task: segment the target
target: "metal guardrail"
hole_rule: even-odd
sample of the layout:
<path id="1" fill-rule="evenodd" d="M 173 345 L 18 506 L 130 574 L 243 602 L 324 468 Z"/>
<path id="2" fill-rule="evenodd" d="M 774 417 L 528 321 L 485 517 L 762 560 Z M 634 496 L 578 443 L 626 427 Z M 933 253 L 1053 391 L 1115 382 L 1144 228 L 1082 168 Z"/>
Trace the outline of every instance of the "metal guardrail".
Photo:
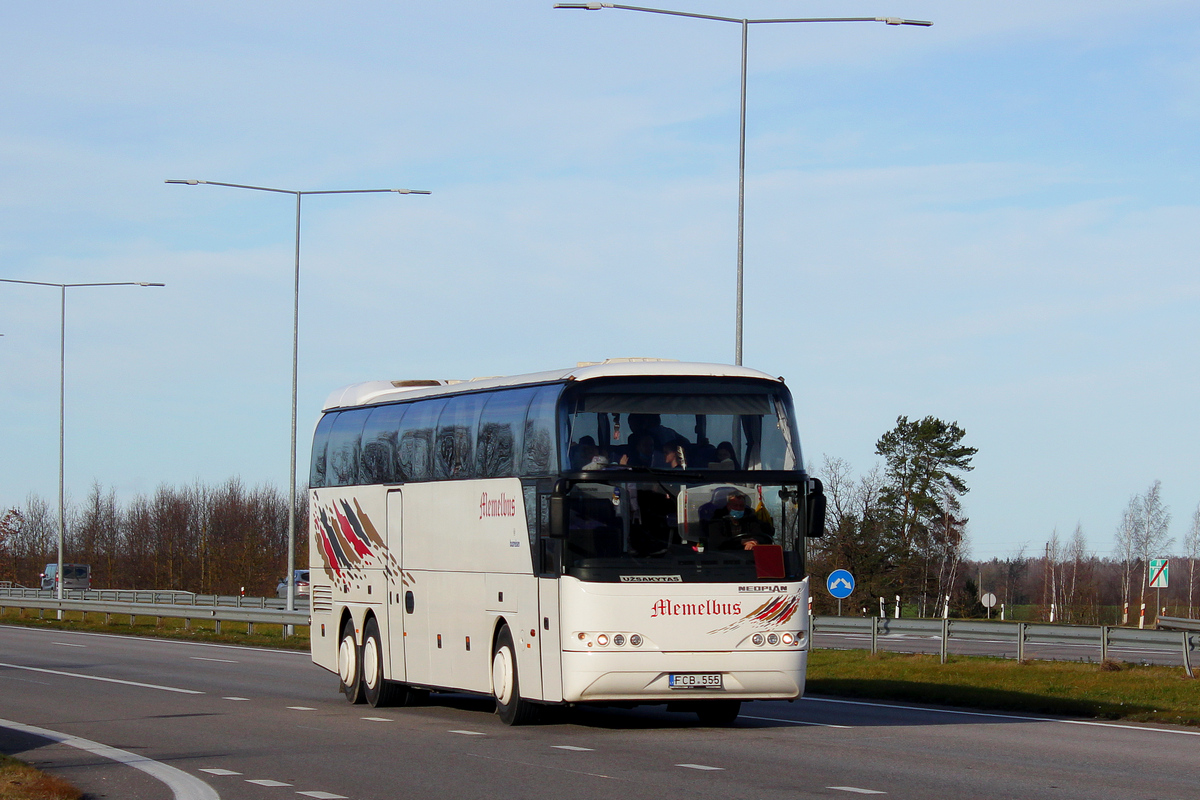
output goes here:
<path id="1" fill-rule="evenodd" d="M 1184 670 L 1192 677 L 1193 654 L 1200 650 L 1200 636 L 1192 631 L 1200 632 L 1200 628 L 1177 630 L 1144 630 L 1111 626 L 1085 626 L 973 620 L 901 619 L 873 617 L 845 617 L 813 616 L 812 633 L 837 633 L 871 636 L 871 652 L 877 652 L 879 637 L 912 636 L 939 639 L 942 664 L 947 660 L 949 644 L 952 640 L 968 641 L 996 640 L 1016 646 L 1018 661 L 1026 660 L 1026 645 L 1091 645 L 1099 648 L 1101 661 L 1108 660 L 1110 648 L 1132 648 L 1182 653 Z"/>
<path id="2" fill-rule="evenodd" d="M 246 605 L 220 603 L 221 596 L 208 596 L 214 602 L 201 604 L 176 602 L 179 595 L 186 595 L 188 599 L 203 598 L 189 593 L 169 592 L 124 592 L 116 590 L 104 590 L 128 596 L 118 599 L 107 600 L 91 599 L 58 599 L 51 597 L 31 596 L 10 591 L 0 591 L 0 611 L 10 608 L 37 610 L 41 615 L 46 611 L 62 612 L 69 611 L 104 614 L 106 623 L 114 616 L 128 616 L 132 625 L 137 617 L 183 619 L 187 628 L 193 620 L 213 620 L 216 624 L 216 631 L 220 634 L 222 621 L 247 624 L 248 632 L 253 632 L 253 624 L 283 624 L 286 637 L 294 626 L 307 626 L 311 622 L 308 610 L 287 611 L 281 608 L 270 608 L 264 604 Z M 98 592 L 75 592 L 71 594 L 98 594 Z"/>
<path id="3" fill-rule="evenodd" d="M 1200 631 L 1200 620 L 1159 616 L 1156 621 L 1156 627 L 1161 630 L 1177 630 Z"/>

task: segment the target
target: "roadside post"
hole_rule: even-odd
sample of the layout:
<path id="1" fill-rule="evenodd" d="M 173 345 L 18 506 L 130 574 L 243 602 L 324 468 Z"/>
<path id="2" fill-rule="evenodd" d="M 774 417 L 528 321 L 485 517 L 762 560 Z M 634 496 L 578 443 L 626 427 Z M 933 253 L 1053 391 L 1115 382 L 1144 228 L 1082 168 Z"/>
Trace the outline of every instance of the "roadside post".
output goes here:
<path id="1" fill-rule="evenodd" d="M 827 579 L 827 591 L 838 600 L 838 617 L 842 616 L 842 600 L 851 595 L 855 586 L 855 579 L 850 572 L 844 569 L 837 569 L 830 573 Z"/>
<path id="2" fill-rule="evenodd" d="M 1161 599 L 1161 590 L 1168 587 L 1168 575 L 1169 559 L 1163 558 L 1161 559 L 1151 559 L 1149 572 L 1150 578 L 1149 587 L 1157 589 L 1156 604 L 1156 611 L 1155 618 L 1162 616 L 1160 609 L 1162 608 Z"/>

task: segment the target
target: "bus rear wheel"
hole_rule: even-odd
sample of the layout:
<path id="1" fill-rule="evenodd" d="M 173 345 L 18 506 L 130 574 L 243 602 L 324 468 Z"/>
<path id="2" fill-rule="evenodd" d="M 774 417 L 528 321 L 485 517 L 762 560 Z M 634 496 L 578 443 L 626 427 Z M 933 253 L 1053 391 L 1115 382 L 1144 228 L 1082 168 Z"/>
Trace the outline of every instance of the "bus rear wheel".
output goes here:
<path id="1" fill-rule="evenodd" d="M 364 629 L 364 639 L 361 662 L 362 667 L 362 691 L 366 702 L 373 707 L 400 706 L 407 704 L 409 693 L 407 686 L 384 679 L 382 640 L 376 618 L 371 617 L 367 622 Z"/>
<path id="2" fill-rule="evenodd" d="M 514 644 L 509 626 L 505 625 L 501 629 L 497 637 L 493 653 L 492 672 L 493 693 L 496 701 L 496 711 L 502 722 L 508 725 L 521 725 L 528 724 L 536 720 L 539 709 L 537 705 L 521 698 Z"/>
<path id="3" fill-rule="evenodd" d="M 338 652 L 338 671 L 341 691 L 348 702 L 356 704 L 364 702 L 361 677 L 361 652 L 357 644 L 352 620 L 347 620 L 342 629 Z"/>
<path id="4" fill-rule="evenodd" d="M 741 701 L 737 700 L 714 700 L 710 701 L 701 701 L 695 710 L 701 724 L 714 727 L 726 727 L 732 725 L 740 713 Z"/>

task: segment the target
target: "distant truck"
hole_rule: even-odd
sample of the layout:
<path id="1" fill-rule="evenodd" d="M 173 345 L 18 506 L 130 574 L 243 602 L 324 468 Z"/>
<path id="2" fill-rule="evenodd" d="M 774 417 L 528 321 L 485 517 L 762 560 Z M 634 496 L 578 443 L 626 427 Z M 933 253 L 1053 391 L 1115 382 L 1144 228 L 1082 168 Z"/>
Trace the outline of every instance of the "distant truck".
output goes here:
<path id="1" fill-rule="evenodd" d="M 63 564 L 63 571 L 64 580 L 62 586 L 63 590 L 91 590 L 91 566 L 84 564 Z M 51 563 L 46 565 L 44 570 L 40 577 L 42 590 L 56 590 L 58 563 Z"/>

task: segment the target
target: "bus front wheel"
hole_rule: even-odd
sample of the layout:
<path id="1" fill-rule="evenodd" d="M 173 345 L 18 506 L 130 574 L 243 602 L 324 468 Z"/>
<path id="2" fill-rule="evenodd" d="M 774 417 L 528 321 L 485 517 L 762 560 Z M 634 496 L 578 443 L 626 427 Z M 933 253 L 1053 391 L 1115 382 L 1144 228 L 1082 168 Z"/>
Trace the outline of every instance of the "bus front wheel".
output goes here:
<path id="1" fill-rule="evenodd" d="M 338 652 L 338 671 L 341 691 L 349 702 L 357 704 L 365 701 L 361 689 L 361 653 L 357 644 L 352 620 L 347 620 L 342 629 Z"/>
<path id="2" fill-rule="evenodd" d="M 493 691 L 496 703 L 496 712 L 506 725 L 520 725 L 527 724 L 535 720 L 538 709 L 536 705 L 521 698 L 514 645 L 510 630 L 506 624 L 498 634 L 493 654 L 492 671 Z"/>

